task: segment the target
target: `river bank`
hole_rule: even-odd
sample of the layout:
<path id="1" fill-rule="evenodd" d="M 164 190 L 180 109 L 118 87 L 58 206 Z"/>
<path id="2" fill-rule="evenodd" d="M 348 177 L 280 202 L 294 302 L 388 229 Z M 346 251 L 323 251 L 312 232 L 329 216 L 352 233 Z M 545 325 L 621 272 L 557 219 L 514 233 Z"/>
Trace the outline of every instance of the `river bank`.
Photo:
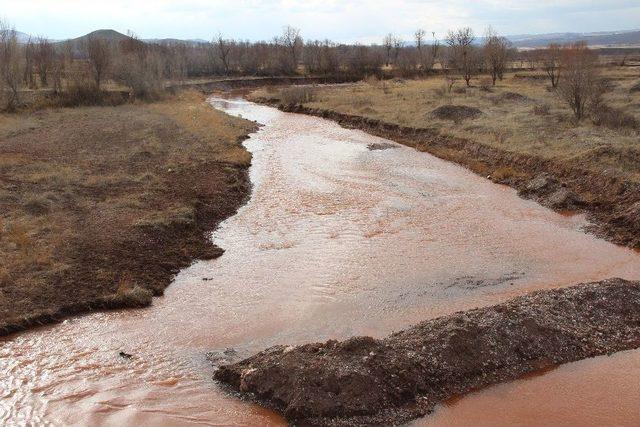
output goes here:
<path id="1" fill-rule="evenodd" d="M 219 257 L 223 251 L 211 243 L 209 234 L 220 222 L 234 213 L 248 198 L 250 186 L 247 172 L 252 157 L 240 143 L 255 129 L 255 124 L 214 110 L 197 93 L 180 93 L 161 102 L 123 105 L 115 107 L 80 107 L 0 116 L 0 255 L 3 261 L 0 267 L 0 335 L 59 320 L 67 316 L 97 310 L 148 306 L 154 296 L 161 295 L 176 273 L 196 260 Z"/>
<path id="2" fill-rule="evenodd" d="M 265 99 L 252 99 L 288 112 L 311 115 L 332 120 L 348 128 L 358 129 L 374 135 L 392 140 L 466 167 L 479 175 L 484 176 L 499 184 L 508 185 L 518 190 L 521 196 L 533 199 L 545 206 L 561 212 L 586 212 L 593 223 L 587 229 L 598 236 L 618 244 L 640 249 L 640 184 L 615 177 L 532 155 L 514 153 L 481 144 L 472 140 L 443 135 L 430 129 L 411 128 L 364 117 L 340 113 L 335 111 L 307 107 L 300 105 L 285 105 Z"/>
<path id="3" fill-rule="evenodd" d="M 250 94 L 249 99 L 279 108 L 284 111 L 311 115 L 329 119 L 349 128 L 359 129 L 377 136 L 390 139 L 463 166 L 482 176 L 517 189 L 521 196 L 532 199 L 559 212 L 586 212 L 592 224 L 589 231 L 612 242 L 634 248 L 640 248 L 640 170 L 638 166 L 637 130 L 622 128 L 614 129 L 585 122 L 579 125 L 573 124 L 555 95 L 545 90 L 544 83 L 514 75 L 506 78 L 498 87 L 484 91 L 479 88 L 469 88 L 439 96 L 440 80 L 435 78 L 395 83 L 361 83 L 348 87 L 309 88 L 308 99 L 301 102 L 283 102 L 283 92 L 264 90 Z M 607 78 L 615 82 L 613 92 L 607 95 L 607 101 L 634 114 L 637 109 L 628 98 L 627 87 L 634 81 L 632 76 L 608 71 Z M 435 117 L 435 113 L 443 103 L 469 106 L 476 113 L 474 117 L 458 117 L 453 110 L 450 115 Z M 544 114 L 535 112 L 541 105 L 546 109 Z"/>
<path id="4" fill-rule="evenodd" d="M 334 425 L 399 424 L 428 414 L 440 402 L 492 384 L 516 379 L 527 373 L 543 370 L 568 362 L 640 347 L 640 283 L 612 279 L 563 289 L 537 292 L 494 306 L 467 311 L 427 321 L 383 339 L 356 337 L 342 342 L 334 341 L 296 346 L 275 346 L 235 364 L 221 366 L 215 373 L 214 378 L 228 385 L 245 397 L 280 411 L 293 423 L 304 425 Z"/>

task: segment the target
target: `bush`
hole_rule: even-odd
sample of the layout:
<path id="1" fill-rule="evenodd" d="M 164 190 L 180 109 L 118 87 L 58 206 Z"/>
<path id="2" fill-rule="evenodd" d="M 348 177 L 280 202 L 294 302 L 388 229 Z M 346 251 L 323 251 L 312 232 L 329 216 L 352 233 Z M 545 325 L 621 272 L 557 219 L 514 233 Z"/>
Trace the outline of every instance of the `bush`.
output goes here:
<path id="1" fill-rule="evenodd" d="M 482 114 L 482 113 L 478 108 L 461 105 L 444 105 L 437 108 L 430 113 L 431 117 L 443 120 L 451 120 L 458 123 L 466 119 L 472 119 L 476 118 Z"/>
<path id="2" fill-rule="evenodd" d="M 492 79 L 488 78 L 482 78 L 480 81 L 479 86 L 481 91 L 486 92 L 493 92 L 493 83 Z"/>
<path id="3" fill-rule="evenodd" d="M 300 105 L 305 103 L 312 102 L 315 98 L 315 92 L 312 88 L 308 87 L 291 87 L 281 91 L 281 101 L 284 105 L 291 106 Z"/>
<path id="4" fill-rule="evenodd" d="M 541 116 L 545 116 L 550 114 L 550 110 L 551 108 L 549 104 L 541 104 L 539 105 L 535 105 L 533 109 L 533 113 L 536 115 Z"/>
<path id="5" fill-rule="evenodd" d="M 591 119 L 594 124 L 598 126 L 602 126 L 613 129 L 640 129 L 640 124 L 635 117 L 619 109 L 610 106 L 602 102 L 600 102 L 592 106 L 590 110 Z"/>

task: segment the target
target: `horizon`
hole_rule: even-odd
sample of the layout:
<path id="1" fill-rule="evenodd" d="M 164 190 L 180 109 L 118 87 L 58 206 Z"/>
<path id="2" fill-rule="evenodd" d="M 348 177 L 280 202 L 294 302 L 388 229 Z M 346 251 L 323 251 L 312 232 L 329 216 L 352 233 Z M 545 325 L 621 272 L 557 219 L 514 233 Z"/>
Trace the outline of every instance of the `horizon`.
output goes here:
<path id="1" fill-rule="evenodd" d="M 422 28 L 441 39 L 449 29 L 470 26 L 479 37 L 483 34 L 486 27 L 491 26 L 502 34 L 511 36 L 568 33 L 623 32 L 637 30 L 640 19 L 640 5 L 633 1 L 617 0 L 605 5 L 589 0 L 566 0 L 558 2 L 526 0 L 513 4 L 503 0 L 483 0 L 470 5 L 460 0 L 447 1 L 427 1 L 403 0 L 401 5 L 384 3 L 376 0 L 320 1 L 301 2 L 289 0 L 242 0 L 231 5 L 216 1 L 190 0 L 177 5 L 169 1 L 154 2 L 142 1 L 131 4 L 118 0 L 102 5 L 81 4 L 72 0 L 64 0 L 53 4 L 39 0 L 25 1 L 18 4 L 5 0 L 0 0 L 1 18 L 7 21 L 19 31 L 34 36 L 42 35 L 54 40 L 72 39 L 100 29 L 112 29 L 124 34 L 130 31 L 143 39 L 157 39 L 210 40 L 219 32 L 228 38 L 256 41 L 273 39 L 286 24 L 298 28 L 305 39 L 328 39 L 343 43 L 379 43 L 386 33 L 394 33 L 406 40 L 412 40 L 415 29 Z"/>

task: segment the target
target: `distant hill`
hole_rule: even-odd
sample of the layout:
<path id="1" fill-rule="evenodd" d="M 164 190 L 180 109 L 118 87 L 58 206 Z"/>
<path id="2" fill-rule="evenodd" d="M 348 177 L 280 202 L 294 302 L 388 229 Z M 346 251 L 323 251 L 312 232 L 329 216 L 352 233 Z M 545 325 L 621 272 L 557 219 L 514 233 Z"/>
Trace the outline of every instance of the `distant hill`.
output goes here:
<path id="1" fill-rule="evenodd" d="M 167 45 L 184 43 L 192 45 L 197 45 L 210 43 L 208 41 L 201 39 L 189 39 L 187 40 L 171 38 L 156 39 L 145 39 L 142 41 L 149 43 L 158 44 L 162 44 Z"/>
<path id="2" fill-rule="evenodd" d="M 121 42 L 119 41 L 130 39 L 130 37 L 126 35 L 110 29 L 100 29 L 102 30 L 97 30 L 80 37 L 72 39 L 66 40 L 71 43 L 79 45 L 80 44 L 85 43 L 90 39 L 94 38 L 96 39 L 100 39 L 111 42 Z"/>
<path id="3" fill-rule="evenodd" d="M 18 31 L 16 31 L 16 32 L 18 43 L 27 43 L 29 39 L 32 37 L 28 34 Z"/>
<path id="4" fill-rule="evenodd" d="M 640 30 L 632 31 L 605 32 L 589 33 L 558 33 L 535 35 L 522 35 L 508 36 L 507 38 L 512 42 L 515 47 L 522 48 L 531 48 L 544 47 L 551 43 L 563 44 L 580 41 L 586 41 L 590 46 L 607 47 L 619 47 L 640 46 Z"/>

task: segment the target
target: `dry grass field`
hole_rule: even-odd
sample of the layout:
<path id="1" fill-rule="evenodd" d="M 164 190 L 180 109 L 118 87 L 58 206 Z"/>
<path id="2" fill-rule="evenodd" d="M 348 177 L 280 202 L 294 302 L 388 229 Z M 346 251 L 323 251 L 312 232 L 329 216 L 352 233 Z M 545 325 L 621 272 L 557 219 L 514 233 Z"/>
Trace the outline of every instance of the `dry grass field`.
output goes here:
<path id="1" fill-rule="evenodd" d="M 212 109 L 198 93 L 184 93 L 161 102 L 130 104 L 114 107 L 87 107 L 51 110 L 0 116 L 0 260 L 0 332 L 7 332 L 34 324 L 55 320 L 58 316 L 98 308 L 146 305 L 167 286 L 173 273 L 194 259 L 218 256 L 221 251 L 208 242 L 205 233 L 236 210 L 248 193 L 246 170 L 252 158 L 239 142 L 253 129 L 253 123 L 230 117 Z"/>
<path id="2" fill-rule="evenodd" d="M 305 107 L 336 111 L 340 113 L 359 116 L 408 127 L 433 129 L 441 134 L 465 138 L 503 150 L 549 158 L 616 175 L 640 182 L 640 86 L 640 72 L 636 67 L 603 69 L 608 89 L 603 99 L 610 108 L 576 124 L 570 110 L 550 88 L 550 84 L 541 71 L 510 73 L 493 88 L 482 77 L 472 80 L 472 87 L 467 88 L 462 80 L 456 82 L 450 92 L 447 87 L 447 82 L 441 75 L 418 80 L 404 80 L 380 81 L 373 79 L 357 84 L 318 88 L 313 88 L 311 99 L 301 102 Z M 278 102 L 282 100 L 282 92 L 275 92 L 272 88 L 253 92 L 254 99 L 267 99 Z M 473 109 L 459 110 L 448 106 L 464 106 Z"/>

